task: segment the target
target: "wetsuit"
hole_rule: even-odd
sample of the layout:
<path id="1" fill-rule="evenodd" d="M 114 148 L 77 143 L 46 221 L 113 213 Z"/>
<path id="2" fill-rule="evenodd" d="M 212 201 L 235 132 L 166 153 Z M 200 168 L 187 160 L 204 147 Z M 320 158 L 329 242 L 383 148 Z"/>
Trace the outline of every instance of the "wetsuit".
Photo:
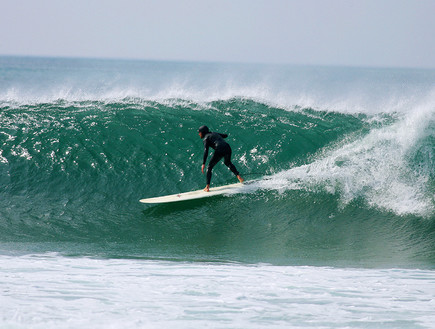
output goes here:
<path id="1" fill-rule="evenodd" d="M 231 157 L 232 151 L 230 145 L 223 140 L 229 135 L 224 134 L 220 134 L 215 132 L 210 132 L 205 135 L 203 139 L 204 145 L 204 149 L 203 164 L 205 164 L 208 156 L 209 147 L 213 148 L 215 151 L 208 165 L 206 174 L 207 184 L 208 186 L 211 180 L 212 172 L 213 167 L 224 157 L 224 163 L 236 176 L 240 174 L 239 173 L 231 161 Z"/>

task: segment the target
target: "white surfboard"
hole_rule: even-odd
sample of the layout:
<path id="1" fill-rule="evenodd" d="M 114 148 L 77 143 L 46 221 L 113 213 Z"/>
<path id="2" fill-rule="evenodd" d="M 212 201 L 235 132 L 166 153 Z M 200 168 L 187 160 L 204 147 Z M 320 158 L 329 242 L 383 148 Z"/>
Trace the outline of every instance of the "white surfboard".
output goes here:
<path id="1" fill-rule="evenodd" d="M 199 199 L 229 193 L 235 193 L 243 187 L 243 183 L 232 184 L 223 186 L 210 188 L 210 192 L 205 192 L 203 189 L 199 190 L 188 192 L 170 195 L 150 198 L 142 199 L 139 201 L 142 203 L 167 203 Z"/>

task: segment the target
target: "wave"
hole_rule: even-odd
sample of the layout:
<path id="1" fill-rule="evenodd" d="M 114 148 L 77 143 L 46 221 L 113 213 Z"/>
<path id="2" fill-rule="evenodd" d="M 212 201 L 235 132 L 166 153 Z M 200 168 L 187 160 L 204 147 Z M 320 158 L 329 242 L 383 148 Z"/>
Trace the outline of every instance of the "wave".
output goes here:
<path id="1" fill-rule="evenodd" d="M 434 108 L 429 104 L 405 113 L 346 113 L 295 106 L 277 106 L 247 97 L 237 97 L 198 102 L 188 99 L 170 98 L 163 100 L 129 97 L 120 100 L 59 100 L 43 103 L 18 104 L 2 103 L 0 110 L 0 174 L 2 187 L 0 206 L 0 241 L 102 241 L 135 242 L 136 248 L 142 247 L 148 250 L 157 245 L 160 253 L 173 244 L 178 249 L 198 247 L 209 254 L 213 248 L 243 260 L 274 260 L 310 258 L 340 257 L 351 258 L 359 251 L 357 258 L 383 260 L 392 256 L 398 263 L 402 257 L 435 259 L 430 245 L 434 242 L 435 222 Z M 205 123 L 215 131 L 228 133 L 233 150 L 234 163 L 247 179 L 258 179 L 245 194 L 176 206 L 145 208 L 137 201 L 141 198 L 201 188 L 204 183 L 200 170 L 202 158 L 202 143 L 197 134 L 197 127 Z M 213 185 L 231 183 L 235 179 L 224 166 L 214 169 Z M 380 239 L 387 247 L 382 251 Z M 256 247 L 252 246 L 253 239 L 258 242 Z"/>

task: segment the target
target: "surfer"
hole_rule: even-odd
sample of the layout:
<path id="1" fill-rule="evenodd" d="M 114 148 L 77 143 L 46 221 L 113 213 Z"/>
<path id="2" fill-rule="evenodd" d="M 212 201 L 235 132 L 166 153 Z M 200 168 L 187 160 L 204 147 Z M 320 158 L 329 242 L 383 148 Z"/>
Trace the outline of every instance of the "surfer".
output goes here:
<path id="1" fill-rule="evenodd" d="M 224 157 L 224 163 L 237 177 L 240 182 L 243 182 L 244 180 L 239 173 L 231 161 L 231 157 L 232 151 L 230 145 L 223 139 L 229 136 L 228 135 L 214 132 L 210 132 L 208 126 L 201 126 L 198 130 L 200 138 L 203 139 L 204 147 L 203 163 L 201 169 L 203 175 L 206 161 L 208 156 L 209 147 L 213 148 L 215 151 L 208 165 L 206 173 L 206 186 L 203 191 L 209 192 L 210 185 L 213 167 Z"/>

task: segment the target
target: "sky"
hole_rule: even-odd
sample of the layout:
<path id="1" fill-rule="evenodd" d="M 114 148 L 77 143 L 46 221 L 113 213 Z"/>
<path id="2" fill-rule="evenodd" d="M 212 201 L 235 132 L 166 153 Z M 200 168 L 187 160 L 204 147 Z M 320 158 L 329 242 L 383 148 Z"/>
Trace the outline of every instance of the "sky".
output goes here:
<path id="1" fill-rule="evenodd" d="M 435 68 L 435 0 L 195 0 L 0 0 L 0 55 L 117 58 L 155 60 L 258 63 L 282 63 L 300 65 L 326 65 L 376 67 L 412 67 Z"/>

